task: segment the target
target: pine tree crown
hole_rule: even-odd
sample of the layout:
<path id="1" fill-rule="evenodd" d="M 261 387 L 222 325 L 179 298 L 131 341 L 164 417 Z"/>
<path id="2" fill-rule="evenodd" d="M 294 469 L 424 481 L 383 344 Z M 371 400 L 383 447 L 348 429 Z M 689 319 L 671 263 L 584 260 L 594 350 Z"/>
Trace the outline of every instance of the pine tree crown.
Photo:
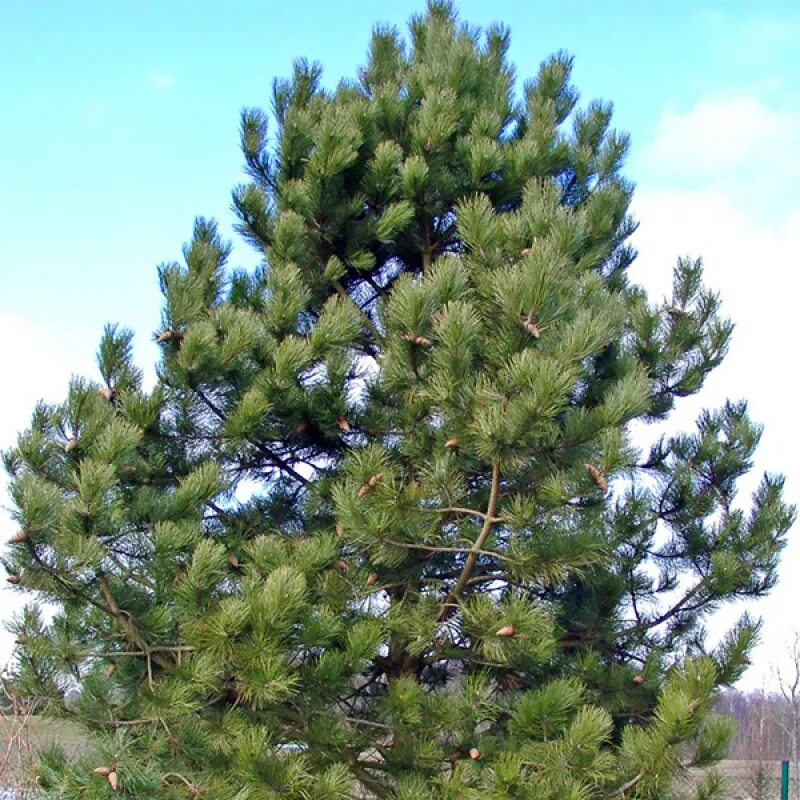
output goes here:
<path id="1" fill-rule="evenodd" d="M 358 78 L 326 90 L 319 64 L 297 61 L 291 78 L 273 83 L 272 113 L 248 108 L 241 117 L 241 144 L 249 181 L 232 192 L 238 230 L 264 257 L 254 272 L 227 268 L 231 250 L 213 221 L 198 218 L 182 262 L 159 267 L 163 304 L 157 384 L 147 390 L 131 355 L 132 332 L 109 324 L 97 352 L 100 382 L 74 378 L 62 405 L 41 405 L 5 461 L 19 531 L 4 551 L 11 582 L 36 598 L 13 625 L 18 636 L 17 691 L 86 726 L 95 745 L 76 760 L 48 751 L 38 764 L 39 783 L 54 796 L 333 800 L 337 798 L 668 798 L 678 770 L 719 760 L 731 733 L 728 721 L 712 714 L 718 688 L 735 683 L 746 667 L 759 625 L 746 615 L 717 648 L 707 647 L 702 623 L 721 603 L 768 592 L 794 512 L 782 499 L 783 478 L 766 474 L 748 505 L 737 494 L 737 481 L 749 471 L 760 433 L 740 401 L 702 413 L 693 432 L 661 437 L 644 454 L 632 435 L 634 423 L 664 421 L 679 398 L 696 393 L 726 353 L 732 331 L 717 295 L 703 286 L 701 261 L 678 260 L 671 297 L 655 302 L 629 280 L 632 186 L 621 174 L 629 139 L 612 128 L 610 103 L 579 105 L 568 55 L 556 53 L 518 91 L 503 25 L 481 30 L 460 22 L 451 3 L 435 2 L 411 20 L 409 37 L 379 25 Z M 711 777 L 697 796 L 715 797 Z"/>

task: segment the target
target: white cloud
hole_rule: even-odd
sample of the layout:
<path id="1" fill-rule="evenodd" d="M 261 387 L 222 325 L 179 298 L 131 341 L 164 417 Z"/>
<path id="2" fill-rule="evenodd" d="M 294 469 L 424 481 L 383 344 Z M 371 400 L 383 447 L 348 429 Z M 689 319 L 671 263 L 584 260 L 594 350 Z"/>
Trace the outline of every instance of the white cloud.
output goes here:
<path id="1" fill-rule="evenodd" d="M 157 71 L 152 73 L 149 78 L 149 84 L 152 89 L 159 91 L 169 91 L 175 88 L 177 81 L 176 76 L 170 73 Z"/>
<path id="2" fill-rule="evenodd" d="M 673 185 L 678 184 L 696 187 L 711 183 L 748 195 L 750 200 L 759 203 L 768 203 L 777 191 L 788 191 L 800 174 L 800 113 L 767 105 L 762 97 L 745 94 L 715 96 L 702 99 L 683 114 L 670 105 L 663 111 L 655 140 L 640 153 L 639 162 L 647 174 L 661 176 Z"/>
<path id="3" fill-rule="evenodd" d="M 707 284 L 721 293 L 724 312 L 737 323 L 729 357 L 711 378 L 701 397 L 685 401 L 676 418 L 685 429 L 701 407 L 717 406 L 727 398 L 748 400 L 752 417 L 766 426 L 749 489 L 764 470 L 787 474 L 787 500 L 800 503 L 800 427 L 796 421 L 798 326 L 797 299 L 800 293 L 800 200 L 793 185 L 800 172 L 800 129 L 793 117 L 748 96 L 703 99 L 685 114 L 665 110 L 655 141 L 643 150 L 648 180 L 640 184 L 633 210 L 641 225 L 634 240 L 641 254 L 631 275 L 657 297 L 670 291 L 672 265 L 678 255 L 703 256 Z M 792 623 L 785 613 L 800 602 L 800 587 L 792 577 L 800 562 L 800 531 L 792 531 L 781 563 L 779 584 L 770 597 L 748 607 L 764 617 L 763 641 L 744 684 L 753 688 L 771 682 L 773 666 L 782 658 Z M 721 612 L 711 623 L 712 634 L 721 632 L 743 608 Z M 761 194 L 769 183 L 769 196 Z"/>

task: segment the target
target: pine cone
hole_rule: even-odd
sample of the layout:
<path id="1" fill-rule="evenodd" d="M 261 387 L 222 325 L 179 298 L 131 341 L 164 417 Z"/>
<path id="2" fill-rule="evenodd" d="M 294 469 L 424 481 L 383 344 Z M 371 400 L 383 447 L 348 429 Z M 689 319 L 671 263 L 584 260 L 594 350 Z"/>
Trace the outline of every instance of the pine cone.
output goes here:
<path id="1" fill-rule="evenodd" d="M 445 448 L 455 448 L 459 446 L 459 439 L 454 437 L 446 441 L 444 445 Z"/>
<path id="2" fill-rule="evenodd" d="M 102 766 L 92 769 L 93 773 L 107 778 L 111 774 L 112 770 L 109 766 Z"/>
<path id="3" fill-rule="evenodd" d="M 367 578 L 366 582 L 368 586 L 373 585 L 377 582 L 379 577 L 376 572 L 371 572 Z"/>
<path id="4" fill-rule="evenodd" d="M 184 338 L 183 332 L 173 330 L 173 329 L 168 328 L 156 337 L 156 343 L 166 343 L 173 340 L 180 341 Z"/>
<path id="5" fill-rule="evenodd" d="M 640 674 L 638 674 L 633 677 L 632 681 L 634 685 L 638 686 L 643 684 L 644 682 L 644 677 Z"/>
<path id="6" fill-rule="evenodd" d="M 541 337 L 541 332 L 538 326 L 534 320 L 534 313 L 532 309 L 522 321 L 525 328 L 537 341 Z"/>
<path id="7" fill-rule="evenodd" d="M 609 486 L 607 478 L 603 474 L 597 467 L 587 462 L 584 466 L 598 488 L 603 492 L 608 491 Z"/>
<path id="8" fill-rule="evenodd" d="M 528 331 L 533 337 L 538 340 L 541 335 L 540 330 L 536 324 L 532 321 L 526 321 L 525 326 Z"/>
<path id="9" fill-rule="evenodd" d="M 495 635 L 503 638 L 514 637 L 517 633 L 515 629 L 512 625 L 507 625 L 502 627 L 496 631 Z"/>
<path id="10" fill-rule="evenodd" d="M 72 437 L 64 444 L 63 448 L 65 453 L 69 453 L 75 449 L 78 444 L 78 440 L 76 437 Z"/>
<path id="11" fill-rule="evenodd" d="M 116 389 L 109 387 L 104 387 L 100 389 L 100 393 L 104 399 L 110 402 L 114 400 L 117 393 Z"/>
<path id="12" fill-rule="evenodd" d="M 469 755 L 472 760 L 478 760 L 481 758 L 481 754 L 478 748 L 473 747 L 469 751 Z"/>
<path id="13" fill-rule="evenodd" d="M 20 575 L 12 574 L 7 577 L 7 582 L 13 585 L 18 585 L 21 581 Z"/>
<path id="14" fill-rule="evenodd" d="M 116 791 L 118 787 L 118 777 L 116 771 L 110 771 L 107 777 L 108 782 L 112 790 Z"/>
<path id="15" fill-rule="evenodd" d="M 361 486 L 358 493 L 358 497 L 361 498 L 371 491 L 383 477 L 382 473 L 378 473 L 369 478 L 369 480 L 365 484 Z"/>
<path id="16" fill-rule="evenodd" d="M 22 543 L 29 540 L 33 537 L 33 533 L 28 530 L 21 530 L 9 538 L 9 544 L 15 544 Z"/>
<path id="17" fill-rule="evenodd" d="M 403 335 L 404 339 L 414 344 L 422 346 L 429 346 L 433 343 L 429 338 L 422 336 L 416 335 L 411 333 L 407 333 Z"/>
<path id="18" fill-rule="evenodd" d="M 337 420 L 338 425 L 343 432 L 351 432 L 351 427 L 347 419 L 340 415 Z"/>

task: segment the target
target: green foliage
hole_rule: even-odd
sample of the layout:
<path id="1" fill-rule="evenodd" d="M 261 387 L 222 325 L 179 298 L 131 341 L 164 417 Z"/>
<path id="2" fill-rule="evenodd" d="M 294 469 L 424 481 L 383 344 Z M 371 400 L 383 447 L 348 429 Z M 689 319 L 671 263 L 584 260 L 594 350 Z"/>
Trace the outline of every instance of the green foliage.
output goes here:
<path id="1" fill-rule="evenodd" d="M 518 93 L 506 55 L 510 34 L 499 25 L 482 32 L 459 22 L 449 2 L 430 2 L 427 13 L 412 19 L 408 42 L 391 28 L 377 28 L 359 79 L 325 91 L 319 65 L 297 61 L 292 78 L 274 83 L 273 112 L 243 111 L 240 138 L 250 183 L 233 191 L 240 232 L 265 258 L 252 274 L 225 268 L 230 250 L 211 221 L 198 219 L 183 262 L 158 270 L 164 297 L 157 386 L 148 392 L 131 358 L 131 332 L 109 325 L 98 350 L 100 385 L 76 378 L 61 406 L 40 406 L 6 461 L 19 529 L 3 561 L 20 590 L 33 591 L 35 602 L 18 618 L 17 686 L 92 731 L 96 748 L 72 762 L 45 752 L 38 774 L 51 796 L 330 800 L 353 797 L 442 800 L 598 800 L 611 797 L 668 798 L 679 770 L 719 759 L 731 731 L 711 713 L 716 692 L 742 675 L 758 626 L 746 617 L 713 652 L 703 642 L 702 619 L 727 600 L 761 595 L 774 584 L 778 556 L 795 512 L 782 501 L 782 478 L 765 475 L 748 506 L 736 490 L 750 468 L 760 432 L 741 402 L 701 414 L 695 430 L 659 439 L 643 457 L 632 442 L 633 423 L 664 420 L 678 398 L 697 392 L 724 356 L 733 329 L 702 282 L 701 262 L 679 260 L 671 298 L 656 304 L 628 280 L 631 187 L 620 173 L 628 138 L 611 128 L 611 106 L 597 101 L 579 108 L 568 56 L 556 53 Z"/>

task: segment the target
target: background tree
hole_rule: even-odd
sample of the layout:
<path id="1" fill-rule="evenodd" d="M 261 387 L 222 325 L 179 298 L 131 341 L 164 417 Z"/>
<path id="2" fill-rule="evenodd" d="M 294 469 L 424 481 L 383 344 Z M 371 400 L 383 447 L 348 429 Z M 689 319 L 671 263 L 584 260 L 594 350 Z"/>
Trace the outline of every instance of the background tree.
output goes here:
<path id="1" fill-rule="evenodd" d="M 746 617 L 713 653 L 705 647 L 701 621 L 724 601 L 768 591 L 793 511 L 782 502 L 782 478 L 765 475 L 746 511 L 736 499 L 736 482 L 748 469 L 760 434 L 740 402 L 702 414 L 694 432 L 661 439 L 644 456 L 630 443 L 631 423 L 665 419 L 677 398 L 696 392 L 725 354 L 732 328 L 702 283 L 700 262 L 678 261 L 671 298 L 655 303 L 628 281 L 631 186 L 619 175 L 628 139 L 611 128 L 611 106 L 596 101 L 579 110 L 568 57 L 558 53 L 517 90 L 501 25 L 482 32 L 459 22 L 450 4 L 432 1 L 426 14 L 412 19 L 408 42 L 390 28 L 377 28 L 359 78 L 325 91 L 319 66 L 303 61 L 273 89 L 274 145 L 264 111 L 242 114 L 242 146 L 251 182 L 233 192 L 241 232 L 265 257 L 254 273 L 225 269 L 229 250 L 212 222 L 198 219 L 183 262 L 159 268 L 164 303 L 158 383 L 147 392 L 130 357 L 131 332 L 109 325 L 98 349 L 99 384 L 76 378 L 61 406 L 40 406 L 6 461 L 20 529 L 5 553 L 11 582 L 57 609 L 49 621 L 35 604 L 18 619 L 19 684 L 94 731 L 98 750 L 72 763 L 50 751 L 39 766 L 39 783 L 63 797 L 344 798 L 536 798 L 665 797 L 681 764 L 711 762 L 724 751 L 730 725 L 711 714 L 716 691 L 741 676 L 757 627 Z"/>
<path id="2" fill-rule="evenodd" d="M 736 732 L 731 741 L 728 750 L 728 758 L 735 760 L 780 761 L 789 753 L 785 732 L 780 722 L 784 714 L 781 698 L 762 689 L 757 691 L 749 692 L 730 690 L 723 692 L 716 706 L 716 712 L 732 717 L 736 722 Z"/>
<path id="3" fill-rule="evenodd" d="M 788 749 L 786 755 L 792 760 L 795 777 L 794 795 L 796 799 L 800 798 L 800 781 L 797 777 L 800 766 L 800 632 L 795 631 L 787 647 L 788 665 L 785 669 L 776 669 L 776 675 L 780 695 L 783 701 L 781 710 L 776 716 L 778 723 L 785 734 L 788 741 Z"/>

